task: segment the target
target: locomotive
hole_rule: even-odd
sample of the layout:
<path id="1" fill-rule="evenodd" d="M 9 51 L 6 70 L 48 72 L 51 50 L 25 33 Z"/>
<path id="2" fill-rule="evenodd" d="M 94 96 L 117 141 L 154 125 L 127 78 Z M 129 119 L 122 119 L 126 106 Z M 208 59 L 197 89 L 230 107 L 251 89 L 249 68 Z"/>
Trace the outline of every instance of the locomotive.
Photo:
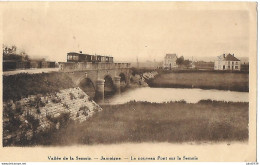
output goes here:
<path id="1" fill-rule="evenodd" d="M 80 51 L 79 53 L 75 52 L 71 52 L 67 53 L 67 62 L 84 62 L 101 63 L 113 63 L 113 57 L 107 56 L 98 55 L 94 55 L 84 54 Z"/>

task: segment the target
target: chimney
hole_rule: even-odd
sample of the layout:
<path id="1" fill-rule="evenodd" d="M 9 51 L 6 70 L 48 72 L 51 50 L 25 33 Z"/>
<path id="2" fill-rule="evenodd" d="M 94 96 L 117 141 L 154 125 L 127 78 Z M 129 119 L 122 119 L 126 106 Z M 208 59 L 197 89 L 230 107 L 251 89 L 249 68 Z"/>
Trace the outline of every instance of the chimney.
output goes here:
<path id="1" fill-rule="evenodd" d="M 80 54 L 82 54 L 82 51 L 79 51 Z"/>
<path id="2" fill-rule="evenodd" d="M 234 58 L 234 54 L 232 54 L 233 56 Z"/>
<path id="3" fill-rule="evenodd" d="M 223 54 L 223 58 L 225 58 L 225 54 Z"/>

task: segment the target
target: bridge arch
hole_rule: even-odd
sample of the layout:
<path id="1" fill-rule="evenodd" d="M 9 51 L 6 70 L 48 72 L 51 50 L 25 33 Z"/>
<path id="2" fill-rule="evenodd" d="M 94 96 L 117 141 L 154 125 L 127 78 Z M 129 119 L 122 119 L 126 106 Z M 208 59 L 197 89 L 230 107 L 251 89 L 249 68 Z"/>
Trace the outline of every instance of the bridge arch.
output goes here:
<path id="1" fill-rule="evenodd" d="M 85 78 L 87 77 L 83 78 L 82 78 L 79 83 L 78 86 L 92 99 L 94 99 L 96 93 L 96 89 L 95 84 L 90 78 Z"/>
<path id="2" fill-rule="evenodd" d="M 116 90 L 113 80 L 112 76 L 108 74 L 109 75 L 105 75 L 104 78 L 105 82 L 104 83 L 104 93 L 105 97 L 106 97 L 110 96 L 114 94 Z"/>
<path id="3" fill-rule="evenodd" d="M 120 78 L 120 83 L 126 83 L 127 82 L 126 77 L 126 75 L 122 72 L 119 74 Z"/>
<path id="4" fill-rule="evenodd" d="M 121 91 L 124 91 L 125 87 L 126 89 L 127 83 L 127 78 L 125 74 L 126 73 L 121 72 L 119 75 L 120 79 L 120 87 Z"/>

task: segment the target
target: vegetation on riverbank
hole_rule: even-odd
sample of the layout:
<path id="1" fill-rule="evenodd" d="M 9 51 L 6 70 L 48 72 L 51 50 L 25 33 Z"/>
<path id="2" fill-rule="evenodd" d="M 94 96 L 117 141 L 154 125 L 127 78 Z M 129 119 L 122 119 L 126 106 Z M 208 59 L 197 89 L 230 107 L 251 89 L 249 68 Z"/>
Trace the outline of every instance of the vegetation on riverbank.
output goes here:
<path id="1" fill-rule="evenodd" d="M 154 87 L 177 88 L 192 88 L 211 89 L 228 90 L 235 91 L 248 92 L 249 90 L 249 77 L 248 73 L 236 72 L 175 72 L 165 73 L 161 73 L 153 79 L 148 80 L 147 83 L 148 83 L 150 87 Z"/>
<path id="2" fill-rule="evenodd" d="M 22 98 L 23 97 L 27 97 L 30 95 L 44 94 L 57 92 L 62 89 L 64 89 L 76 87 L 73 83 L 71 79 L 64 73 L 54 72 L 52 73 L 30 74 L 24 73 L 13 75 L 7 76 L 3 76 L 3 99 L 4 101 L 11 100 L 18 100 Z"/>
<path id="3" fill-rule="evenodd" d="M 132 102 L 121 105 L 102 105 L 103 111 L 96 114 L 88 120 L 80 124 L 71 122 L 64 127 L 46 136 L 47 139 L 42 139 L 36 143 L 38 144 L 45 145 L 62 145 L 85 144 L 109 144 L 129 142 L 139 143 L 142 142 L 199 142 L 210 141 L 214 142 L 233 141 L 248 141 L 248 103 L 219 102 L 217 101 L 206 100 L 195 104 L 188 104 L 184 102 L 157 103 L 139 102 Z"/>

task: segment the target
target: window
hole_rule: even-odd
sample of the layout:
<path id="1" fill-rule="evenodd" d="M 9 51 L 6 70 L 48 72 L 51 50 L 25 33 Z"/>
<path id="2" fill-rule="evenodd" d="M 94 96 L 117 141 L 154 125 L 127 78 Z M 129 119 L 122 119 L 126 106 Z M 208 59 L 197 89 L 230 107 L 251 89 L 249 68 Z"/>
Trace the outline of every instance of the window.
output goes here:
<path id="1" fill-rule="evenodd" d="M 68 60 L 72 60 L 73 58 L 72 54 L 71 56 L 70 54 L 68 57 Z"/>
<path id="2" fill-rule="evenodd" d="M 235 69 L 238 69 L 238 66 L 235 66 Z"/>
<path id="3" fill-rule="evenodd" d="M 234 62 L 232 62 L 232 65 L 234 65 Z"/>
<path id="4" fill-rule="evenodd" d="M 238 65 L 238 62 L 236 62 L 236 65 Z"/>
<path id="5" fill-rule="evenodd" d="M 78 56 L 73 56 L 73 60 L 78 60 Z"/>

